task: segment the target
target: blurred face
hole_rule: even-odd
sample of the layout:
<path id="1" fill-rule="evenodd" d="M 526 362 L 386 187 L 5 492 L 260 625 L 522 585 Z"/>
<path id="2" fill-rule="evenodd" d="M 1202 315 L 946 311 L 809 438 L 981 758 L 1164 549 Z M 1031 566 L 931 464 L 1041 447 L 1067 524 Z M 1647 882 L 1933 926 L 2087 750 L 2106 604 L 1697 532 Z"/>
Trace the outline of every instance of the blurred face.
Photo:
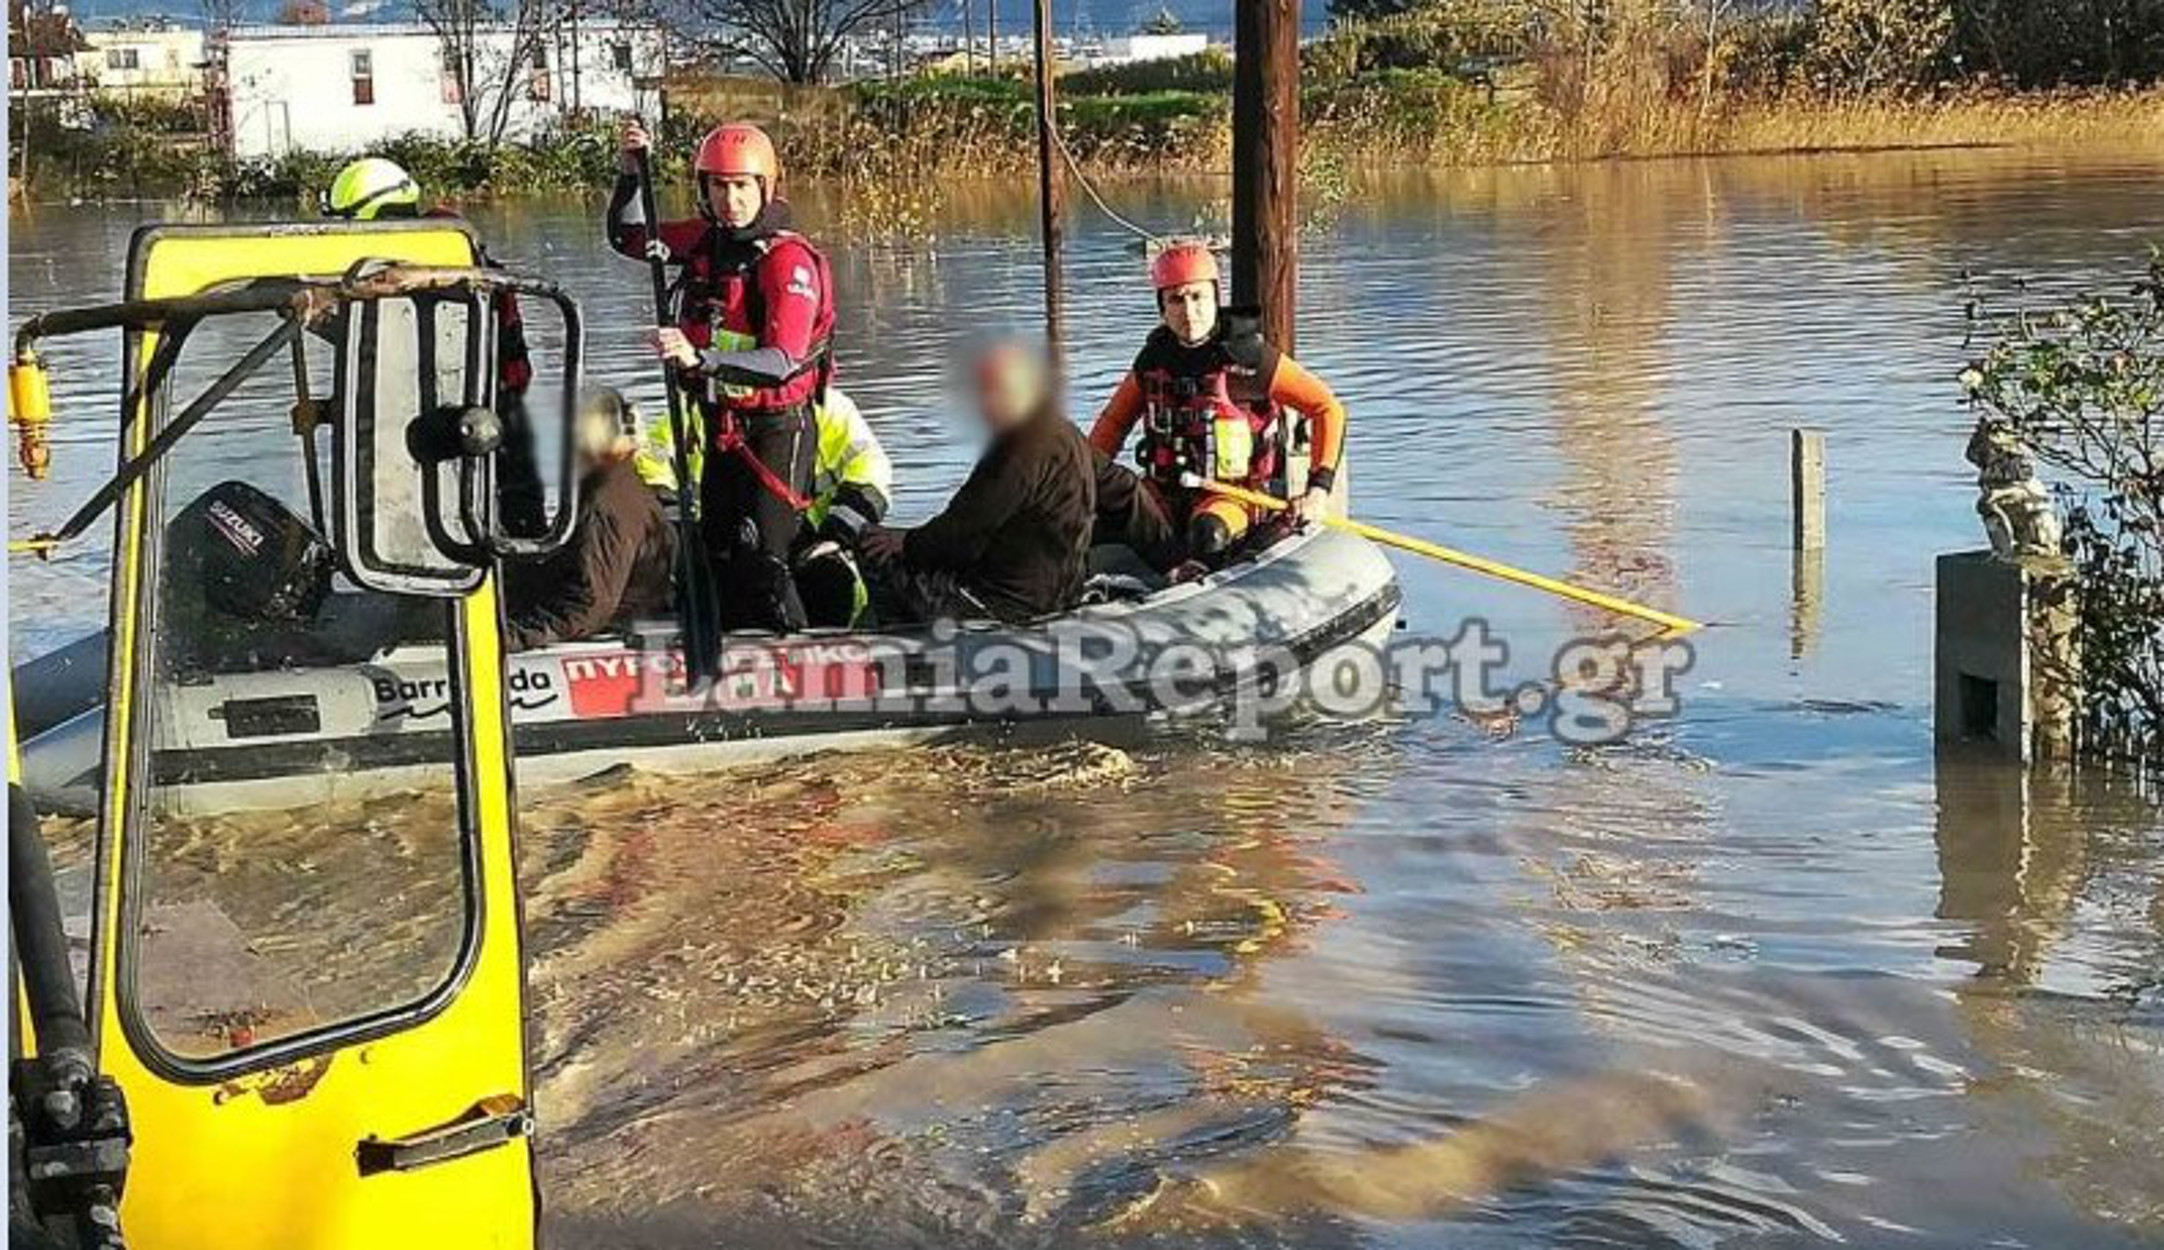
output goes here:
<path id="1" fill-rule="evenodd" d="M 614 411 L 590 405 L 581 412 L 574 428 L 575 451 L 582 468 L 591 469 L 614 460 L 633 450 L 630 440 L 622 432 L 620 419 Z"/>
<path id="2" fill-rule="evenodd" d="M 976 372 L 976 381 L 980 414 L 987 429 L 994 433 L 1017 426 L 1037 413 L 1049 398 L 1049 374 L 1042 356 L 1026 347 L 1010 344 L 992 348 L 980 358 Z"/>
<path id="3" fill-rule="evenodd" d="M 1217 316 L 1217 300 L 1216 283 L 1209 281 L 1195 281 L 1166 289 L 1160 293 L 1160 302 L 1164 323 L 1182 343 L 1190 345 L 1198 344 L 1207 339 L 1214 329 Z"/>
<path id="4" fill-rule="evenodd" d="M 716 220 L 731 228 L 742 228 L 751 225 L 764 205 L 763 181 L 755 175 L 740 175 L 712 176 L 705 180 L 709 207 Z"/>

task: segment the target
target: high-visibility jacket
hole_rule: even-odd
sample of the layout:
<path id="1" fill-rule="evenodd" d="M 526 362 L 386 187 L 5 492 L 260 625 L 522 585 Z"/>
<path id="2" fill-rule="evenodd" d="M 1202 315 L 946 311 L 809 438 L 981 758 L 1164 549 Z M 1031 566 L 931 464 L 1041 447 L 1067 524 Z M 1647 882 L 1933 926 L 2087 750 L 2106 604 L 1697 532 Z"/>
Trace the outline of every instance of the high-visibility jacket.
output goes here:
<path id="1" fill-rule="evenodd" d="M 839 388 L 829 387 L 824 402 L 814 406 L 818 442 L 811 493 L 812 503 L 805 522 L 816 529 L 836 507 L 850 509 L 865 524 L 882 520 L 891 499 L 892 465 L 871 427 L 855 404 Z M 673 432 L 666 414 L 658 414 L 646 420 L 636 464 L 640 477 L 653 489 L 673 491 L 676 487 L 673 452 Z M 705 443 L 702 420 L 695 411 L 684 415 L 695 436 L 687 458 L 694 481 L 703 474 Z"/>

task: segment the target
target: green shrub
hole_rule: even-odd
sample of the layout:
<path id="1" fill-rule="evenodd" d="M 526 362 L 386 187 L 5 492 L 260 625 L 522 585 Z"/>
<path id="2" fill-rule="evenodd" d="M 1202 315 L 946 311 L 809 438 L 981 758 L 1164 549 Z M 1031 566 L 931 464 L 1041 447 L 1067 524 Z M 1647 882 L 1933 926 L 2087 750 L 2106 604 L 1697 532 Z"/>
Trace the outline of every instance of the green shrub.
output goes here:
<path id="1" fill-rule="evenodd" d="M 59 190 L 78 195 L 159 196 L 194 194 L 207 179 L 217 159 L 201 132 L 202 114 L 185 106 L 148 102 L 98 102 L 38 100 L 22 102 L 11 118 L 11 138 L 28 152 L 16 165 L 35 194 Z"/>
<path id="2" fill-rule="evenodd" d="M 1213 47 L 1191 56 L 1096 67 L 1060 75 L 1059 92 L 1069 96 L 1145 95 L 1164 92 L 1221 93 L 1232 90 L 1233 62 L 1228 50 Z"/>
<path id="3" fill-rule="evenodd" d="M 924 105 L 936 107 L 952 107 L 956 105 L 1002 106 L 1007 105 L 1030 105 L 1034 99 L 1033 88 L 1021 80 L 1004 77 L 970 76 L 938 74 L 914 76 L 896 81 L 872 80 L 858 84 L 852 89 L 858 102 L 889 106 Z"/>
<path id="4" fill-rule="evenodd" d="M 1419 157 L 1439 150 L 1478 151 L 1483 138 L 1508 123 L 1509 109 L 1489 103 L 1485 90 L 1453 74 L 1435 69 L 1391 69 L 1371 73 L 1331 90 L 1314 89 L 1303 93 L 1302 115 L 1322 140 L 1342 150 L 1369 156 L 1401 155 Z"/>
<path id="5" fill-rule="evenodd" d="M 213 191 L 221 198 L 287 201 L 312 208 L 319 192 L 327 186 L 345 159 L 339 156 L 304 152 L 291 152 L 282 156 L 239 161 L 222 171 Z"/>
<path id="6" fill-rule="evenodd" d="M 2153 257 L 2145 275 L 2125 295 L 2088 295 L 2046 308 L 1994 308 L 1979 301 L 1970 312 L 1989 349 L 1962 376 L 1974 413 L 2058 476 L 2052 486 L 2065 515 L 2065 552 L 2077 576 L 2077 640 L 2081 656 L 2083 744 L 2100 753 L 2164 761 L 2164 456 L 2160 456 L 2157 430 L 2164 421 L 2164 259 Z"/>
<path id="7" fill-rule="evenodd" d="M 1336 24 L 1324 38 L 1309 43 L 1302 51 L 1306 77 L 1315 85 L 1328 86 L 1352 82 L 1363 75 L 1383 70 L 1420 70 L 1461 71 L 1470 60 L 1521 54 L 1527 44 L 1529 10 L 1502 0 L 1427 0 L 1398 13 Z"/>
<path id="8" fill-rule="evenodd" d="M 1955 6 L 1952 50 L 1963 73 L 1982 74 L 2023 87 L 2152 81 L 2164 75 L 2164 0 L 1962 0 Z"/>
<path id="9" fill-rule="evenodd" d="M 1145 165 L 1179 161 L 1214 143 L 1218 131 L 1230 123 L 1231 102 L 1226 94 L 1167 90 L 1142 95 L 1065 97 L 1060 106 L 1062 127 L 1068 143 L 1078 158 L 1122 165 Z"/>

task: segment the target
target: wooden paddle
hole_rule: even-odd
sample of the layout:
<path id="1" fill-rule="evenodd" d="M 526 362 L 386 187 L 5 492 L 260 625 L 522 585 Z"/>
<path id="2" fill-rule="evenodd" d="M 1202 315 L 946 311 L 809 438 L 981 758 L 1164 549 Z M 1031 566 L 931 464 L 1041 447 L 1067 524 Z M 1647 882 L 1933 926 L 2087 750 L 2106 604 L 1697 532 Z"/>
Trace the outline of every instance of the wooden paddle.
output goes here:
<path id="1" fill-rule="evenodd" d="M 676 578 L 687 681 L 694 687 L 719 673 L 721 636 L 718 599 L 697 513 L 700 484 L 691 478 L 688 454 L 691 433 L 676 369 L 665 361 L 662 366 L 672 442 L 671 450 L 677 485 L 680 569 Z M 637 152 L 638 181 L 657 326 L 670 324 L 669 285 L 666 270 L 667 247 L 660 237 L 661 226 L 648 149 Z"/>

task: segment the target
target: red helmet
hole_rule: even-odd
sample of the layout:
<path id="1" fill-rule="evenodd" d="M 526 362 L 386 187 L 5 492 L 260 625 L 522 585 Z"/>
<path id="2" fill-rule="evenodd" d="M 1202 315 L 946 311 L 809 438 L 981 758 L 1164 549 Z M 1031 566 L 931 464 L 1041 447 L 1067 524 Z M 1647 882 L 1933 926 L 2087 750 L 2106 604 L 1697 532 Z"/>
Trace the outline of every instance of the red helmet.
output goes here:
<path id="1" fill-rule="evenodd" d="M 714 128 L 701 140 L 693 167 L 698 175 L 726 177 L 751 175 L 763 179 L 769 197 L 773 195 L 780 184 L 782 171 L 776 150 L 771 140 L 759 127 L 746 123 L 729 123 Z"/>
<path id="2" fill-rule="evenodd" d="M 1220 273 L 1214 256 L 1206 244 L 1199 242 L 1178 242 L 1166 246 L 1151 263 L 1151 278 L 1154 288 L 1160 292 L 1190 283 L 1202 281 L 1219 282 Z"/>

